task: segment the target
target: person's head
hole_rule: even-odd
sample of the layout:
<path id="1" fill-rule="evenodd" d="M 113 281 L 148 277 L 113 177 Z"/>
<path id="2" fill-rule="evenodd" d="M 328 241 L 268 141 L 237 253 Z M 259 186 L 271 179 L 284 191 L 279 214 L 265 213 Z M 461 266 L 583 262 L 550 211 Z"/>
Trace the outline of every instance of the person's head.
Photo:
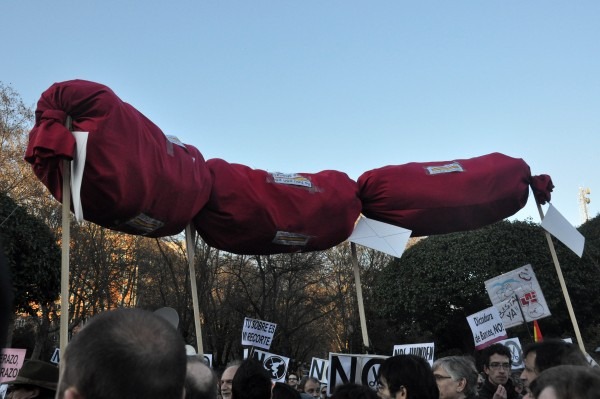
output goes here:
<path id="1" fill-rule="evenodd" d="M 594 368 L 588 366 L 560 365 L 545 370 L 539 374 L 538 378 L 531 382 L 530 386 L 533 397 L 537 399 L 600 399 L 600 371 Z"/>
<path id="2" fill-rule="evenodd" d="M 295 388 L 298 386 L 299 380 L 298 376 L 294 373 L 290 373 L 287 378 L 287 384 Z"/>
<path id="3" fill-rule="evenodd" d="M 327 392 L 328 390 L 328 386 L 325 384 L 321 384 L 320 391 L 320 398 L 322 399 L 326 399 L 328 396 Z"/>
<path id="4" fill-rule="evenodd" d="M 15 380 L 8 381 L 8 390 L 7 399 L 20 399 L 31 398 L 50 399 L 55 397 L 59 376 L 59 369 L 55 365 L 37 360 L 27 360 L 19 371 Z"/>
<path id="5" fill-rule="evenodd" d="M 433 375 L 438 387 L 440 399 L 455 399 L 462 398 L 477 394 L 477 383 L 479 375 L 472 359 L 460 356 L 450 356 L 436 360 L 433 364 Z"/>
<path id="6" fill-rule="evenodd" d="M 344 383 L 344 384 L 336 386 L 334 391 L 332 394 L 331 399 L 378 399 L 377 393 L 368 387 L 354 383 Z"/>
<path id="7" fill-rule="evenodd" d="M 495 385 L 502 385 L 506 384 L 511 374 L 511 353 L 509 348 L 501 344 L 492 344 L 484 349 L 483 354 L 483 370 L 487 376 L 488 380 Z"/>
<path id="8" fill-rule="evenodd" d="M 242 362 L 237 360 L 228 364 L 221 376 L 219 384 L 221 395 L 223 399 L 231 399 L 232 395 L 232 387 L 233 379 L 241 363 Z"/>
<path id="9" fill-rule="evenodd" d="M 272 385 L 271 378 L 269 374 L 260 362 L 252 358 L 250 358 L 243 361 L 237 370 L 233 378 L 232 387 L 232 399 L 261 399 L 270 398 Z"/>
<path id="10" fill-rule="evenodd" d="M 300 399 L 301 397 L 299 392 L 292 386 L 288 384 L 278 382 L 273 385 L 272 391 L 272 399 Z"/>
<path id="11" fill-rule="evenodd" d="M 202 358 L 196 355 L 196 356 L 187 356 L 187 367 L 185 383 L 185 399 L 217 399 L 217 379 L 212 369 L 205 364 Z"/>
<path id="12" fill-rule="evenodd" d="M 69 343 L 61 360 L 62 366 L 57 399 L 80 399 L 155 398 L 168 398 L 179 399 L 183 397 L 184 383 L 186 372 L 186 357 L 184 341 L 178 332 L 163 318 L 146 310 L 122 308 L 101 313 L 93 317 Z"/>
<path id="13" fill-rule="evenodd" d="M 422 399 L 438 399 L 438 391 L 430 365 L 425 359 L 414 355 L 397 355 L 388 358 L 381 364 L 379 371 L 379 377 L 378 396 L 383 399 L 413 399 L 417 398 Z"/>
<path id="14" fill-rule="evenodd" d="M 318 398 L 320 395 L 320 384 L 319 380 L 313 377 L 304 377 L 301 381 L 299 385 L 300 392 L 306 393 L 314 398 Z"/>
<path id="15" fill-rule="evenodd" d="M 536 379 L 540 373 L 549 368 L 560 365 L 577 365 L 586 366 L 588 365 L 586 357 L 577 346 L 559 339 L 546 340 L 534 343 L 527 346 L 523 349 L 524 367 L 520 377 L 525 387 L 529 387 L 532 381 Z"/>

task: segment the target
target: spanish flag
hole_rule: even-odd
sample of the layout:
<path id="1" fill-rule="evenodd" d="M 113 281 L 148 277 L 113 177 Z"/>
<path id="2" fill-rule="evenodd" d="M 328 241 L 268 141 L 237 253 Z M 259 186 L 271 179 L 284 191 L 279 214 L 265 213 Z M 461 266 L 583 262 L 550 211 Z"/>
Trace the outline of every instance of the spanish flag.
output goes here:
<path id="1" fill-rule="evenodd" d="M 543 337 L 539 326 L 537 320 L 534 320 L 534 340 L 535 342 L 539 342 L 543 340 Z"/>

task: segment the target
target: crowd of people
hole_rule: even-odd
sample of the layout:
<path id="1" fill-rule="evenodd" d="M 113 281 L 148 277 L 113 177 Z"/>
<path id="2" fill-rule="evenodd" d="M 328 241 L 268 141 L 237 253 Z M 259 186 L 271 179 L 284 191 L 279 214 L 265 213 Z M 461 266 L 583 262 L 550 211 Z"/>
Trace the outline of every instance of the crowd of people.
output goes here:
<path id="1" fill-rule="evenodd" d="M 155 313 L 138 309 L 120 309 L 101 313 L 91 319 L 69 343 L 62 358 L 60 369 L 52 364 L 35 360 L 26 361 L 15 380 L 9 382 L 8 399 L 45 398 L 70 399 L 116 399 L 120 398 L 171 399 L 450 399 L 600 399 L 600 370 L 590 366 L 585 356 L 576 345 L 560 340 L 547 340 L 530 345 L 523 350 L 524 370 L 516 376 L 512 373 L 511 352 L 506 346 L 499 344 L 490 345 L 482 352 L 483 376 L 477 371 L 473 358 L 465 356 L 450 356 L 437 359 L 431 367 L 425 359 L 414 355 L 397 355 L 385 359 L 379 368 L 376 391 L 365 385 L 347 383 L 334 387 L 329 398 L 326 385 L 311 377 L 289 373 L 285 383 L 273 383 L 270 376 L 261 363 L 252 358 L 231 363 L 221 373 L 220 378 L 199 356 L 186 354 L 184 341 L 174 326 Z"/>

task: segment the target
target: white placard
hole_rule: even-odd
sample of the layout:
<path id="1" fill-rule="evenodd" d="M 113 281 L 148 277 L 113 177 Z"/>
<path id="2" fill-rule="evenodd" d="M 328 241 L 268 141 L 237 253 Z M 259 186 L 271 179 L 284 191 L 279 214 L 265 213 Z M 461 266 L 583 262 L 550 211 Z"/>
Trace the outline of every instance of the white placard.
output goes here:
<path id="1" fill-rule="evenodd" d="M 288 367 L 289 363 L 289 358 L 279 355 L 255 349 L 252 354 L 252 357 L 260 362 L 268 373 L 269 373 L 273 382 L 285 382 Z"/>
<path id="2" fill-rule="evenodd" d="M 581 258 L 582 257 L 585 241 L 585 237 L 574 227 L 570 224 L 566 218 L 555 209 L 550 203 L 549 207 L 541 225 L 547 232 L 551 234 L 559 240 Z"/>
<path id="3" fill-rule="evenodd" d="M 433 367 L 434 355 L 434 342 L 429 343 L 411 344 L 398 345 L 394 345 L 393 351 L 393 355 L 406 354 L 410 354 L 418 356 L 424 358 Z"/>
<path id="4" fill-rule="evenodd" d="M 497 309 L 493 306 L 491 307 L 467 317 L 467 320 L 472 332 L 475 345 L 475 349 L 479 350 L 499 341 L 507 338 L 507 334 Z"/>
<path id="5" fill-rule="evenodd" d="M 524 360 L 522 354 L 522 346 L 520 342 L 519 338 L 515 337 L 516 338 L 511 338 L 504 340 L 498 341 L 498 343 L 502 344 L 509 348 L 511 353 L 511 367 L 513 370 L 524 369 Z"/>
<path id="6" fill-rule="evenodd" d="M 335 353 L 329 353 L 328 392 L 328 396 L 331 396 L 336 386 L 346 383 L 351 382 L 367 386 L 376 391 L 379 375 L 379 367 L 388 356 L 374 355 L 340 354 Z"/>
<path id="7" fill-rule="evenodd" d="M 277 326 L 275 323 L 245 317 L 242 335 L 242 345 L 245 345 L 257 347 L 265 349 L 269 349 Z"/>
<path id="8" fill-rule="evenodd" d="M 523 323 L 523 314 L 525 317 L 525 321 L 530 322 L 550 315 L 550 312 L 532 267 L 528 264 L 512 271 L 490 279 L 485 282 L 485 286 L 492 303 L 498 310 L 506 329 Z"/>
<path id="9" fill-rule="evenodd" d="M 311 363 L 311 365 L 309 373 L 309 377 L 316 378 L 319 382 L 324 384 L 328 384 L 328 377 L 327 379 L 328 372 L 328 368 L 329 362 L 325 359 L 321 359 L 313 357 Z"/>

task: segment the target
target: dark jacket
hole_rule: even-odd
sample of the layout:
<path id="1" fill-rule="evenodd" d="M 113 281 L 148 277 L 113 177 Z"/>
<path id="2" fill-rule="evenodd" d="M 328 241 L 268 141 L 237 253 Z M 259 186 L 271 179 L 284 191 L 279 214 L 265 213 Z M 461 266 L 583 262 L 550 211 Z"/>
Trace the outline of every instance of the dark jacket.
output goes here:
<path id="1" fill-rule="evenodd" d="M 479 392 L 479 399 L 492 399 L 494 394 L 496 391 L 498 386 L 491 383 L 487 377 L 485 381 Z M 507 383 L 503 385 L 505 386 L 507 393 L 507 399 L 520 399 L 523 397 L 515 391 L 514 385 L 511 379 L 508 379 Z"/>

